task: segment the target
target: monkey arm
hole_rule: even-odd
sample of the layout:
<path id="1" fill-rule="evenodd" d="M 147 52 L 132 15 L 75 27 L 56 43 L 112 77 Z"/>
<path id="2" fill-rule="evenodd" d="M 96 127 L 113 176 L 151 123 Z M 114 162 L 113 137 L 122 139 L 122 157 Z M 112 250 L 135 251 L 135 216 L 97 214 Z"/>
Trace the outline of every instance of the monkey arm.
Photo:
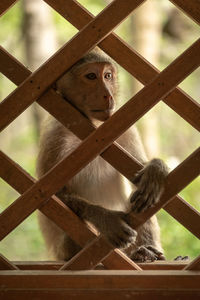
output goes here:
<path id="1" fill-rule="evenodd" d="M 136 175 L 133 181 L 133 183 L 137 186 L 137 190 L 132 194 L 130 200 L 132 204 L 132 210 L 137 213 L 144 211 L 158 202 L 163 191 L 164 190 L 165 180 L 168 174 L 168 168 L 162 160 L 158 159 L 153 159 L 140 171 Z"/>
<path id="2" fill-rule="evenodd" d="M 131 243 L 135 241 L 137 234 L 137 232 L 130 227 L 127 223 L 127 214 L 121 211 L 115 211 L 103 208 L 103 207 L 89 203 L 88 201 L 76 195 L 65 194 L 61 198 L 66 204 L 69 207 L 81 218 L 86 221 L 88 221 L 94 225 L 100 233 L 104 234 L 108 240 L 114 247 L 121 248 L 127 247 Z"/>

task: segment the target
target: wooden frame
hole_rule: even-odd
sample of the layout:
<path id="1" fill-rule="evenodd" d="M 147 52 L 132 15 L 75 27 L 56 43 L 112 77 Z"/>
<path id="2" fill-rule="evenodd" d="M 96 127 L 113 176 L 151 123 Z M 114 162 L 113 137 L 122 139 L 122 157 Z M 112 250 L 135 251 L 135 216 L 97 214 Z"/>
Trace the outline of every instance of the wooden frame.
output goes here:
<path id="1" fill-rule="evenodd" d="M 38 69 L 33 74 L 0 46 L 0 71 L 19 87 L 0 104 L 0 125 L 1 131 L 7 126 L 29 106 L 36 101 L 63 124 L 72 130 L 83 142 L 73 153 L 61 161 L 39 180 L 35 180 L 5 154 L 0 151 L 0 174 L 2 178 L 22 195 L 0 215 L 0 236 L 1 240 L 34 211 L 39 209 L 65 231 L 83 248 L 78 254 L 65 264 L 52 264 L 46 263 L 26 264 L 10 262 L 0 254 L 0 295 L 5 299 L 21 299 L 27 296 L 33 299 L 47 295 L 52 299 L 59 293 L 59 300 L 69 296 L 75 299 L 81 295 L 83 299 L 98 299 L 103 296 L 117 299 L 133 296 L 137 299 L 145 299 L 151 295 L 157 299 L 170 297 L 175 300 L 177 295 L 187 300 L 189 296 L 200 297 L 200 287 L 198 283 L 200 275 L 200 256 L 188 264 L 154 263 L 150 265 L 134 263 L 119 250 L 114 250 L 110 244 L 101 235 L 96 237 L 96 232 L 89 228 L 65 205 L 57 197 L 53 196 L 59 188 L 98 155 L 100 155 L 131 181 L 135 172 L 142 168 L 141 164 L 124 149 L 113 141 L 140 118 L 161 99 L 196 129 L 200 131 L 200 107 L 198 103 L 176 86 L 200 65 L 200 38 L 166 68 L 161 73 L 116 35 L 111 32 L 136 8 L 145 0 L 115 0 L 108 6 L 95 18 L 75 0 L 44 0 L 81 31 Z M 146 86 L 133 97 L 107 121 L 97 129 L 73 107 L 59 96 L 51 87 L 54 82 L 58 78 L 80 58 L 97 44 L 129 72 Z M 153 208 L 139 215 L 131 215 L 132 227 L 136 228 L 142 224 L 162 207 L 200 239 L 200 214 L 177 194 L 200 174 L 200 147 L 174 170 L 167 177 L 166 188 L 159 203 Z M 193 0 L 173 0 L 172 2 L 192 18 L 196 23 L 200 24 L 200 2 Z M 0 16 L 17 1 L 9 0 L 2 0 L 0 4 Z M 101 262 L 107 269 L 119 271 L 86 271 L 96 267 Z M 68 270 L 84 270 L 73 273 Z M 85 34 L 89 38 L 86 43 Z M 112 132 L 108 131 L 112 126 Z"/>

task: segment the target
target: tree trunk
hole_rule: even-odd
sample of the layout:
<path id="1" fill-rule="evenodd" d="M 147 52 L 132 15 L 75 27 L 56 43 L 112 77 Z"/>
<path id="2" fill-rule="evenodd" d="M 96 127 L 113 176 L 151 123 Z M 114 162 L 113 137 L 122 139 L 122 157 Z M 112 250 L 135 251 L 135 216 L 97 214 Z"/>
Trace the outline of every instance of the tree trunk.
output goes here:
<path id="1" fill-rule="evenodd" d="M 156 0 L 152 0 L 145 3 L 137 10 L 133 14 L 131 18 L 131 28 L 132 42 L 133 46 L 137 51 L 154 65 L 157 66 L 159 58 L 160 50 L 161 24 L 159 13 L 159 6 Z M 140 123 L 142 134 L 144 140 L 144 144 L 149 158 L 153 157 L 158 156 L 160 147 L 158 132 L 158 120 L 159 108 L 153 108 L 144 118 Z M 137 80 L 133 80 L 133 92 L 136 93 L 142 86 Z"/>
<path id="2" fill-rule="evenodd" d="M 49 6 L 40 0 L 23 0 L 23 13 L 24 19 L 23 26 L 23 30 L 25 42 L 25 51 L 27 64 L 30 70 L 34 71 L 52 55 L 57 49 L 57 45 L 55 31 L 53 23 L 52 16 Z M 32 115 L 33 121 L 35 125 L 36 131 L 36 138 L 38 138 L 40 129 L 41 120 L 44 116 L 44 112 L 36 103 L 32 107 Z"/>

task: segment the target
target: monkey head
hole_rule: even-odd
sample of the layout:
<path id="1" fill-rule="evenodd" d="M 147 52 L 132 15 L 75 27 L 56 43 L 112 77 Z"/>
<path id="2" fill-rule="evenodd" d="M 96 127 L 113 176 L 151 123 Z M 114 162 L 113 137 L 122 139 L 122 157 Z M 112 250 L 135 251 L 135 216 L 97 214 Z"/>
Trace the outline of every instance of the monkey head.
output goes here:
<path id="1" fill-rule="evenodd" d="M 117 92 L 117 69 L 115 65 L 108 56 L 99 50 L 96 49 L 86 55 L 58 80 L 56 84 L 57 91 L 91 120 L 95 120 L 104 121 L 110 117 L 114 111 Z"/>

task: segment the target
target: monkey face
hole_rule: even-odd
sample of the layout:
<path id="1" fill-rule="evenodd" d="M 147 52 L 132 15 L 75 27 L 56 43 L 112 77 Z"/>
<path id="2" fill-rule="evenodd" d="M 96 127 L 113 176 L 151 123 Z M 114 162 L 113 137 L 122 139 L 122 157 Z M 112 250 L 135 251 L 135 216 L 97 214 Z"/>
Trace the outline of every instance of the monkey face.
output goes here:
<path id="1" fill-rule="evenodd" d="M 57 85 L 58 91 L 91 120 L 95 120 L 104 121 L 108 119 L 113 113 L 115 108 L 115 99 L 117 87 L 117 74 L 116 67 L 112 64 L 108 62 L 88 62 L 80 65 L 76 66 L 58 80 Z"/>

